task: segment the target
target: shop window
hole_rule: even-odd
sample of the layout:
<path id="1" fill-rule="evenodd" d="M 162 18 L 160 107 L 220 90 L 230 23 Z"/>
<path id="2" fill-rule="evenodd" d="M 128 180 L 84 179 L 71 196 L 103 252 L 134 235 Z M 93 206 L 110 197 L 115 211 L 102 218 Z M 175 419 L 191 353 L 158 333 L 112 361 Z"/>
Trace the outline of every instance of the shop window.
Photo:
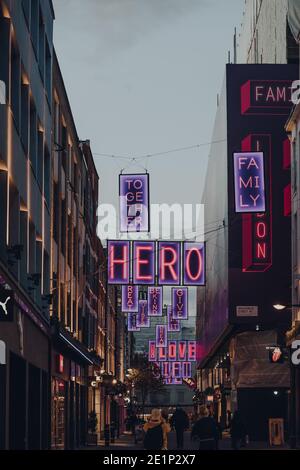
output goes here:
<path id="1" fill-rule="evenodd" d="M 40 388 L 41 384 L 41 380 L 40 369 L 30 364 L 29 363 L 28 370 L 28 450 L 39 450 L 41 446 L 40 447 L 41 424 L 41 390 Z"/>

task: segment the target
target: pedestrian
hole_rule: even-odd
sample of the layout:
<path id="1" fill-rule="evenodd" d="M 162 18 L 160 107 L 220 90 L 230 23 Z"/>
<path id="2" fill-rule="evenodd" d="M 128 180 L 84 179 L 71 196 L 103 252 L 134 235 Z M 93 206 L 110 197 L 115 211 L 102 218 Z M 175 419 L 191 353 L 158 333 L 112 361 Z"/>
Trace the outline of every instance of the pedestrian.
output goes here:
<path id="1" fill-rule="evenodd" d="M 171 430 L 171 427 L 169 423 L 169 415 L 167 410 L 163 409 L 161 412 L 162 419 L 165 423 L 165 427 L 163 428 L 164 432 L 163 439 L 163 450 L 168 450 L 168 434 Z"/>
<path id="2" fill-rule="evenodd" d="M 151 414 L 149 421 L 145 424 L 143 428 L 145 432 L 144 445 L 145 450 L 162 450 L 167 439 L 166 434 L 170 431 L 170 427 L 161 416 L 161 411 L 158 409 L 152 409 Z"/>
<path id="3" fill-rule="evenodd" d="M 246 428 L 242 419 L 239 412 L 237 411 L 236 410 L 231 421 L 230 431 L 231 435 L 231 441 L 232 449 L 237 450 L 239 450 L 242 444 L 246 442 L 246 437 L 247 433 Z"/>
<path id="4" fill-rule="evenodd" d="M 175 428 L 176 434 L 177 445 L 177 449 L 183 449 L 184 445 L 184 431 L 188 429 L 189 425 L 189 421 L 188 417 L 186 413 L 182 408 L 178 407 L 176 407 L 176 411 L 175 412 L 171 418 L 170 423 L 172 428 Z"/>
<path id="5" fill-rule="evenodd" d="M 231 425 L 232 415 L 230 410 L 227 410 L 227 428 L 229 428 L 230 430 Z"/>
<path id="6" fill-rule="evenodd" d="M 206 405 L 201 405 L 199 412 L 199 419 L 194 425 L 192 429 L 191 436 L 192 439 L 199 439 L 199 450 L 217 450 L 218 446 L 219 432 L 215 420 L 209 415 L 209 411 Z"/>

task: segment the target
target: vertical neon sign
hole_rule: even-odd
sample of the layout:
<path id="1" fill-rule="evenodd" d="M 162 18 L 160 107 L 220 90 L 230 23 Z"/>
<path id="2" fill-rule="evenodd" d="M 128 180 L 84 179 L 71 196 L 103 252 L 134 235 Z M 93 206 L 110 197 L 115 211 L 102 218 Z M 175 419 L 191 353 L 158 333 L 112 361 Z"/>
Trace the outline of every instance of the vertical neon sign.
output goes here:
<path id="1" fill-rule="evenodd" d="M 264 165 L 264 157 L 263 152 L 241 152 L 233 154 L 234 162 L 235 199 L 235 208 L 238 213 L 253 213 L 265 212 L 266 209 L 265 196 Z"/>
<path id="2" fill-rule="evenodd" d="M 155 242 L 151 241 L 133 241 L 133 280 L 134 284 L 143 285 L 153 285 L 155 282 Z"/>
<path id="3" fill-rule="evenodd" d="M 176 319 L 180 320 L 184 320 L 188 319 L 188 290 L 185 286 L 184 288 L 173 288 L 172 291 L 172 304 L 173 318 Z"/>
<path id="4" fill-rule="evenodd" d="M 162 287 L 148 287 L 148 312 L 149 316 L 162 316 L 162 296 L 163 294 Z"/>
<path id="5" fill-rule="evenodd" d="M 165 325 L 156 325 L 156 346 L 162 348 L 166 348 L 167 346 L 167 326 Z"/>
<path id="6" fill-rule="evenodd" d="M 130 268 L 130 241 L 119 241 L 108 241 L 108 284 L 129 284 Z"/>
<path id="7" fill-rule="evenodd" d="M 128 285 L 123 285 L 122 288 L 122 312 L 138 312 L 138 286 Z"/>
<path id="8" fill-rule="evenodd" d="M 139 328 L 150 327 L 150 319 L 148 315 L 148 305 L 147 300 L 139 300 L 139 307 L 137 317 L 137 325 Z"/>
<path id="9" fill-rule="evenodd" d="M 180 285 L 180 256 L 180 242 L 170 241 L 171 242 L 159 241 L 158 244 L 159 273 L 158 280 L 158 285 Z"/>
<path id="10" fill-rule="evenodd" d="M 156 362 L 157 360 L 157 351 L 155 341 L 149 340 L 148 360 L 151 362 Z"/>
<path id="11" fill-rule="evenodd" d="M 174 318 L 173 314 L 172 307 L 173 306 L 169 305 L 167 307 L 167 316 L 168 332 L 179 332 L 180 330 L 180 320 Z"/>
<path id="12" fill-rule="evenodd" d="M 183 281 L 184 286 L 200 286 L 205 285 L 205 243 L 201 242 L 184 242 L 183 247 L 184 268 Z"/>
<path id="13" fill-rule="evenodd" d="M 128 331 L 132 332 L 136 332 L 140 331 L 140 329 L 137 325 L 137 313 L 130 312 L 127 316 L 127 325 Z"/>
<path id="14" fill-rule="evenodd" d="M 149 215 L 149 174 L 121 174 L 119 177 L 119 187 L 120 209 L 120 232 L 147 232 L 150 230 Z"/>

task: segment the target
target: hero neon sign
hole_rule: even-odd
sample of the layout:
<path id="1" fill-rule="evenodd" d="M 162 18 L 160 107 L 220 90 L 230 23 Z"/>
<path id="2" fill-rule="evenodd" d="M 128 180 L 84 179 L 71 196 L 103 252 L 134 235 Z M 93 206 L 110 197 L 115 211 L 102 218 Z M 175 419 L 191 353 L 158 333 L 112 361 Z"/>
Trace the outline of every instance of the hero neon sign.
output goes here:
<path id="1" fill-rule="evenodd" d="M 147 232 L 150 230 L 149 215 L 149 174 L 120 174 L 119 179 L 120 214 L 120 232 Z"/>
<path id="2" fill-rule="evenodd" d="M 266 209 L 265 196 L 264 165 L 264 156 L 263 152 L 239 152 L 233 154 L 234 164 L 235 199 L 235 210 L 239 213 L 254 213 L 265 212 Z"/>
<path id="3" fill-rule="evenodd" d="M 205 244 L 198 242 L 156 241 L 131 241 L 116 240 L 114 241 L 108 241 L 108 283 L 113 284 L 154 285 L 178 286 L 182 284 L 185 286 L 200 286 L 205 284 Z M 159 264 L 156 266 L 156 256 Z"/>

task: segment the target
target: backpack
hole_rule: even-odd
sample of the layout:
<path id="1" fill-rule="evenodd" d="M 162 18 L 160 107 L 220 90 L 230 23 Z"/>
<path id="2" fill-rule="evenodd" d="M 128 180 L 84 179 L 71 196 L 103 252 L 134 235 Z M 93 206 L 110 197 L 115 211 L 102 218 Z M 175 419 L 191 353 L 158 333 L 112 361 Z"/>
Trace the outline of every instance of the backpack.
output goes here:
<path id="1" fill-rule="evenodd" d="M 149 450 L 158 450 L 162 449 L 163 443 L 163 432 L 162 427 L 163 426 L 159 425 L 152 428 L 148 429 L 145 435 L 144 442 L 144 449 Z"/>

